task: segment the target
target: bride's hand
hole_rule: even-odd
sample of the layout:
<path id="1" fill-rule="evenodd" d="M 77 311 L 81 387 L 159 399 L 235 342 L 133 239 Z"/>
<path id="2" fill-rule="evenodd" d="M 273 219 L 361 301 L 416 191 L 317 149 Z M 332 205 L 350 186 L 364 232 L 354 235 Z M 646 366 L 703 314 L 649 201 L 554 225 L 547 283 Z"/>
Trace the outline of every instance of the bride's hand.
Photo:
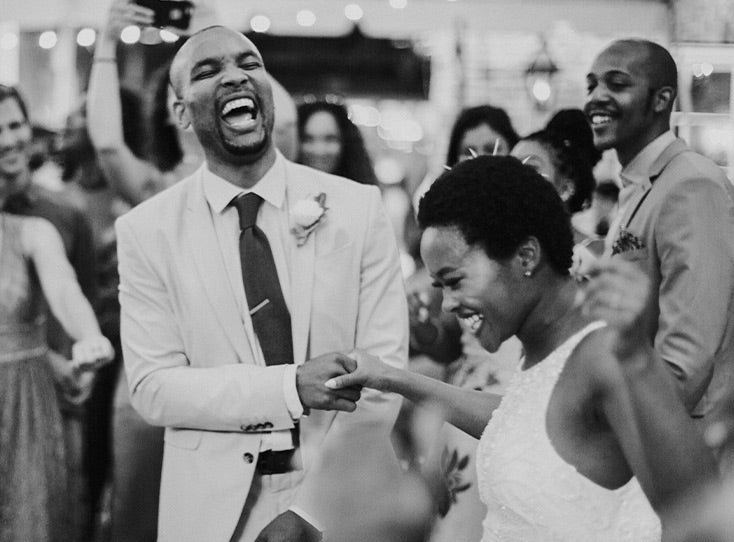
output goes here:
<path id="1" fill-rule="evenodd" d="M 386 391 L 387 379 L 387 375 L 392 367 L 381 361 L 379 357 L 370 354 L 362 350 L 356 349 L 346 355 L 357 361 L 357 367 L 355 371 L 351 373 L 332 378 L 325 382 L 325 386 L 331 389 L 340 389 L 352 386 L 361 386 L 374 389 Z"/>

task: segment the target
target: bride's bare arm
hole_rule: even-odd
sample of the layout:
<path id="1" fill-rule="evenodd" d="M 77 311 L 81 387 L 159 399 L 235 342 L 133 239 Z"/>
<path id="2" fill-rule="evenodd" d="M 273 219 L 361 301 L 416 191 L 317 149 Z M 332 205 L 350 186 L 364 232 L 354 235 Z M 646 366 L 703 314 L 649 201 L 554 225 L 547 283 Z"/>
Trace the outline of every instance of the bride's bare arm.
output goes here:
<path id="1" fill-rule="evenodd" d="M 399 394 L 415 403 L 432 409 L 441 414 L 446 421 L 476 438 L 480 437 L 493 413 L 501 401 L 501 397 L 496 394 L 461 388 L 407 370 L 394 367 L 383 362 L 378 358 L 362 351 L 356 351 L 351 354 L 357 361 L 357 369 L 352 373 L 332 379 L 326 383 L 327 387 L 342 388 L 357 385 Z"/>
<path id="2" fill-rule="evenodd" d="M 652 505 L 663 518 L 666 510 L 688 498 L 697 496 L 699 491 L 717 478 L 717 469 L 713 455 L 704 443 L 700 429 L 688 413 L 672 372 L 652 347 L 645 326 L 645 311 L 650 310 L 647 277 L 627 262 L 618 262 L 607 268 L 591 286 L 587 302 L 593 316 L 602 316 L 610 324 L 580 346 L 578 352 L 588 364 L 590 385 L 594 387 L 598 410 L 608 422 L 618 441 L 627 461 Z"/>

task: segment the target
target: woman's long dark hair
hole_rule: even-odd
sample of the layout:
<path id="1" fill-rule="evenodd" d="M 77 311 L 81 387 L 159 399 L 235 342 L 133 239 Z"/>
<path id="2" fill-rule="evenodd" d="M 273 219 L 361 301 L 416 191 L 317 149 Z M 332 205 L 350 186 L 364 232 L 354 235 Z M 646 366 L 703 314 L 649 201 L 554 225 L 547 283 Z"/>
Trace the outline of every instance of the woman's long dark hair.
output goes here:
<path id="1" fill-rule="evenodd" d="M 353 180 L 363 184 L 377 184 L 377 178 L 375 174 L 371 159 L 366 149 L 362 135 L 357 126 L 349 119 L 347 109 L 343 104 L 319 100 L 321 101 L 305 102 L 298 106 L 298 129 L 299 139 L 303 142 L 305 126 L 309 118 L 314 114 L 321 111 L 329 113 L 335 119 L 341 135 L 342 145 L 341 155 L 336 169 L 333 173 Z M 299 152 L 298 162 L 303 163 L 302 157 Z"/>

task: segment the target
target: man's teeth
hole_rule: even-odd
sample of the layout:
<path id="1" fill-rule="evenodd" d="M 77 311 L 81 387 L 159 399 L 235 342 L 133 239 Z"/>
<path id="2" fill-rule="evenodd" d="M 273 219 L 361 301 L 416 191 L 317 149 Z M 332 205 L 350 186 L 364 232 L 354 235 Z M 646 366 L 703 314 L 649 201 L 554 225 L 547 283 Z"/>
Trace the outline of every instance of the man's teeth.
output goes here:
<path id="1" fill-rule="evenodd" d="M 235 109 L 240 108 L 247 108 L 250 113 L 254 108 L 254 103 L 252 99 L 248 98 L 239 98 L 226 103 L 222 111 L 222 115 L 226 115 Z"/>
<path id="2" fill-rule="evenodd" d="M 477 332 L 481 326 L 483 322 L 483 316 L 479 314 L 475 314 L 461 319 L 464 323 L 467 328 L 473 333 Z"/>
<path id="3" fill-rule="evenodd" d="M 608 115 L 602 114 L 591 114 L 591 123 L 596 126 L 606 124 L 612 121 L 612 117 Z"/>

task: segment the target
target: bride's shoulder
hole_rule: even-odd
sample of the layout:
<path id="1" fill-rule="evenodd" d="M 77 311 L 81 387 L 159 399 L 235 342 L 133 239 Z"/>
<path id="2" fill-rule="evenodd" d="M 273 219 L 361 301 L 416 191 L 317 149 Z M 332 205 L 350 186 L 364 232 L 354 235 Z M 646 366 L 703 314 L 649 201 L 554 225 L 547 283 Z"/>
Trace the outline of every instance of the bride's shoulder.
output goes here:
<path id="1" fill-rule="evenodd" d="M 593 327 L 579 342 L 571 353 L 567 364 L 571 370 L 582 372 L 591 387 L 600 390 L 607 390 L 611 387 L 615 387 L 623 384 L 623 377 L 615 351 L 615 343 L 620 339 L 616 330 L 602 324 Z"/>

